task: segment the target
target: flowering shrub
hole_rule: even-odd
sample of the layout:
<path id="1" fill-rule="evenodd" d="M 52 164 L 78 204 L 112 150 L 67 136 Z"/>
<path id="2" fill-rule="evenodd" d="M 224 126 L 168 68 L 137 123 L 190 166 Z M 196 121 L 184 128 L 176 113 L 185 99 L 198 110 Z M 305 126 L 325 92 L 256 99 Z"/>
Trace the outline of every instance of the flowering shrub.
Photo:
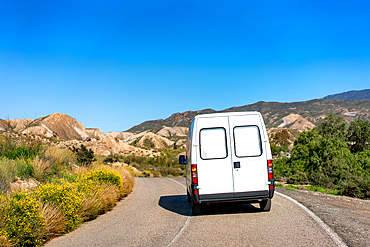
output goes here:
<path id="1" fill-rule="evenodd" d="M 0 203 L 1 226 L 0 237 L 5 244 L 9 240 L 16 246 L 37 246 L 41 244 L 41 236 L 44 223 L 40 210 L 38 201 L 28 192 L 13 192 L 7 196 L 3 195 L 0 196 Z"/>
<path id="2" fill-rule="evenodd" d="M 111 209 L 119 199 L 131 192 L 134 182 L 133 178 L 129 171 L 122 167 L 113 168 L 108 166 L 88 172 L 84 171 L 73 172 L 68 170 L 60 171 L 59 174 L 63 178 L 55 176 L 49 182 L 41 185 L 32 191 L 26 192 L 13 192 L 0 195 L 0 246 L 37 246 L 41 245 L 52 238 L 75 229 L 84 221 L 93 219 Z"/>
<path id="3" fill-rule="evenodd" d="M 77 187 L 75 183 L 67 183 L 55 184 L 47 183 L 37 188 L 34 192 L 35 196 L 44 202 L 50 202 L 60 207 L 61 211 L 65 214 L 66 220 L 66 232 L 69 232 L 78 227 L 82 223 L 82 219 L 79 216 L 79 209 L 81 206 L 82 201 L 78 194 Z"/>
<path id="4" fill-rule="evenodd" d="M 97 181 L 101 183 L 110 183 L 117 186 L 119 188 L 121 188 L 123 183 L 122 178 L 117 172 L 105 169 L 97 169 L 99 170 L 94 170 L 87 173 L 83 176 L 83 179 Z"/>
<path id="5" fill-rule="evenodd" d="M 143 174 L 139 176 L 141 177 L 151 177 L 151 171 L 145 170 L 143 170 L 142 173 Z"/>

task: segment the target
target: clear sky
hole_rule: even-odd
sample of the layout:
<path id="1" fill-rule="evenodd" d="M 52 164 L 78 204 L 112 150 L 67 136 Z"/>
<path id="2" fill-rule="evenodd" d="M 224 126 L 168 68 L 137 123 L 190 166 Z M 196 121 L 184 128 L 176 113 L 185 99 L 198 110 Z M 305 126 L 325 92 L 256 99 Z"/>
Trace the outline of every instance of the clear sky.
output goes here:
<path id="1" fill-rule="evenodd" d="M 99 1 L 1 0 L 0 8 L 0 119 L 39 118 L 57 112 L 69 115 L 89 128 L 98 128 L 106 133 L 110 131 L 123 131 L 146 120 L 165 119 L 173 113 L 210 108 L 217 110 L 250 104 L 260 101 L 295 102 L 321 98 L 329 94 L 370 88 L 370 1 L 324 1 L 296 1 L 249 0 L 241 1 L 193 0 L 139 0 Z"/>

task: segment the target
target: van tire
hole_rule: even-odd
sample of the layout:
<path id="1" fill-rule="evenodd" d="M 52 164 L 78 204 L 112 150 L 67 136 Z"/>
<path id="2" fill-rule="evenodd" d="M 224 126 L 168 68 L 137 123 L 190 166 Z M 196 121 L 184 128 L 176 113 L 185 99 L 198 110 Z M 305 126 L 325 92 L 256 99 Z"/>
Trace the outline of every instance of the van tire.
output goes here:
<path id="1" fill-rule="evenodd" d="M 187 200 L 190 204 L 191 202 L 191 197 L 189 192 L 187 189 Z"/>
<path id="2" fill-rule="evenodd" d="M 266 199 L 268 200 L 264 200 L 260 202 L 259 203 L 261 212 L 262 211 L 270 211 L 271 209 L 271 199 Z"/>
<path id="3" fill-rule="evenodd" d="M 202 211 L 202 205 L 200 204 L 195 203 L 193 199 L 191 199 L 192 213 L 194 215 L 200 215 Z"/>

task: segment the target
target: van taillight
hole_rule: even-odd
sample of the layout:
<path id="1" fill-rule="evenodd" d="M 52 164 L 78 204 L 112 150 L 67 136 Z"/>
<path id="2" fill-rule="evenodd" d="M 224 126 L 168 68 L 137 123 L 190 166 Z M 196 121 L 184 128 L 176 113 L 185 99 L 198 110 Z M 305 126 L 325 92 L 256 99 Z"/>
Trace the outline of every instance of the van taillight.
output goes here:
<path id="1" fill-rule="evenodd" d="M 197 170 L 197 166 L 196 164 L 192 164 L 191 166 L 191 170 L 192 182 L 194 184 L 198 184 Z"/>
<path id="2" fill-rule="evenodd" d="M 269 180 L 273 179 L 273 165 L 272 160 L 267 160 L 268 172 L 268 178 Z"/>

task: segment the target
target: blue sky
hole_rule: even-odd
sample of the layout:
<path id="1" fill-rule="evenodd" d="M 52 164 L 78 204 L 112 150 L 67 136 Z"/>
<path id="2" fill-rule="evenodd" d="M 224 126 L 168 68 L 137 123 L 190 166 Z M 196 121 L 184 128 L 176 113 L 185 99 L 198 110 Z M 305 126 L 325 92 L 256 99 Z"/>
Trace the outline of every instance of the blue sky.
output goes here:
<path id="1" fill-rule="evenodd" d="M 224 1 L 190 0 L 152 1 L 135 0 L 129 1 L 39 1 L 2 0 L 0 6 L 0 119 L 39 118 L 57 112 L 69 115 L 89 128 L 98 128 L 106 133 L 110 131 L 123 131 L 146 120 L 165 119 L 173 113 L 210 108 L 218 110 L 255 103 L 261 101 L 295 102 L 321 98 L 327 95 L 353 90 L 370 89 L 370 1 L 364 1 Z"/>

